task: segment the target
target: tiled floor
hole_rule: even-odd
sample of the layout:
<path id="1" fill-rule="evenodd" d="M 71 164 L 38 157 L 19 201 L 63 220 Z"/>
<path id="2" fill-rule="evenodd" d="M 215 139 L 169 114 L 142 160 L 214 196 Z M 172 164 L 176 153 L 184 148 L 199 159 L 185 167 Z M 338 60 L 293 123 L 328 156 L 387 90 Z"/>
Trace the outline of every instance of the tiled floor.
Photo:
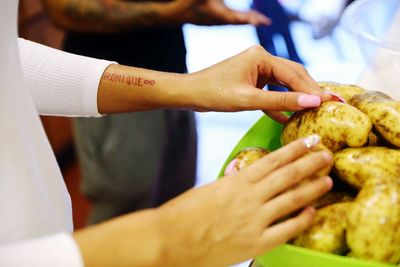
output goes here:
<path id="1" fill-rule="evenodd" d="M 364 67 L 364 63 L 355 40 L 348 36 L 342 29 L 338 28 L 333 35 L 317 41 L 312 39 L 310 28 L 302 23 L 293 23 L 292 32 L 299 52 L 306 65 L 307 69 L 316 80 L 326 80 L 351 83 L 356 83 Z M 199 140 L 198 181 L 197 186 L 214 181 L 223 163 L 235 144 L 247 130 L 262 114 L 258 111 L 251 112 L 229 113 L 197 113 Z M 185 34 L 188 51 L 188 65 L 191 72 L 204 68 L 235 54 L 254 44 L 258 43 L 254 28 L 250 26 L 233 26 L 201 27 L 190 25 L 185 25 Z M 241 9 L 247 9 L 249 1 L 231 1 L 226 3 Z M 241 267 L 249 265 L 244 262 Z"/>

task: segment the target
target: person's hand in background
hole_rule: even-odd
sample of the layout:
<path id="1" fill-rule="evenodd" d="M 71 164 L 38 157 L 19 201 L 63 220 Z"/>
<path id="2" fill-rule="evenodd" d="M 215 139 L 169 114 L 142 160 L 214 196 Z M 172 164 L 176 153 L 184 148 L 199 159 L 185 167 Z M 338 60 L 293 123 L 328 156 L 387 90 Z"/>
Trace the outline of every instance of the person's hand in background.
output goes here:
<path id="1" fill-rule="evenodd" d="M 76 233 L 75 237 L 78 243 L 87 267 L 118 266 L 178 266 L 207 267 L 226 266 L 252 258 L 290 240 L 309 226 L 314 214 L 314 208 L 306 208 L 311 202 L 330 190 L 333 181 L 328 177 L 317 177 L 299 185 L 303 179 L 315 176 L 317 172 L 332 163 L 332 157 L 324 152 L 309 153 L 310 149 L 319 142 L 319 137 L 314 135 L 294 142 L 262 158 L 246 169 L 200 188 L 190 190 L 157 209 L 131 214 Z M 286 216 L 302 209 L 301 213 L 290 218 Z"/>
<path id="2" fill-rule="evenodd" d="M 192 23 L 202 25 L 245 24 L 251 24 L 255 25 L 264 24 L 269 24 L 270 20 L 266 17 L 258 12 L 251 10 L 246 12 L 236 11 L 226 6 L 222 0 L 179 0 L 163 2 L 143 1 L 99 0 L 42 0 L 53 22 L 65 30 L 77 32 L 87 32 L 112 33 L 123 32 L 150 27 L 159 27 L 180 25 L 186 23 Z"/>
<path id="3" fill-rule="evenodd" d="M 239 11 L 231 9 L 225 4 L 223 0 L 176 0 L 170 3 L 172 13 L 177 14 L 170 17 L 176 17 L 181 23 L 191 23 L 199 25 L 212 25 L 235 24 L 247 24 L 258 25 L 262 24 L 267 25 L 271 23 L 270 19 L 258 12 L 253 10 L 245 11 Z"/>

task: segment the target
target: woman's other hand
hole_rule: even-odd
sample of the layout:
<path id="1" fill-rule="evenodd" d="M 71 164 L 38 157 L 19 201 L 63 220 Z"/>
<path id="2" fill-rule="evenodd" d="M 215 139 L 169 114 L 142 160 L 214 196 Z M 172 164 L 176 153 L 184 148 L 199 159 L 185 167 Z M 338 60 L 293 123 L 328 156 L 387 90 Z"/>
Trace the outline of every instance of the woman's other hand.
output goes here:
<path id="1" fill-rule="evenodd" d="M 271 55 L 260 46 L 254 46 L 239 54 L 201 71 L 189 75 L 192 88 L 188 93 L 192 94 L 191 100 L 194 104 L 194 108 L 198 111 L 231 111 L 254 110 L 263 110 L 274 119 L 280 122 L 285 122 L 288 118 L 280 112 L 283 111 L 294 111 L 309 108 L 318 107 L 322 101 L 330 100 L 331 96 L 325 94 L 307 72 L 303 66 L 297 63 Z M 286 87 L 292 92 L 273 92 L 261 90 L 266 84 L 272 84 Z"/>
<path id="2" fill-rule="evenodd" d="M 320 141 L 316 135 L 294 142 L 266 156 L 244 170 L 202 187 L 193 189 L 157 208 L 129 214 L 76 232 L 74 236 L 80 250 L 85 266 L 89 267 L 126 266 L 159 266 L 170 267 L 174 266 L 209 267 L 226 266 L 255 257 L 291 239 L 308 227 L 312 220 L 315 211 L 307 205 L 331 189 L 332 181 L 329 177 L 316 177 L 305 182 L 305 178 L 314 177 L 317 172 L 332 163 L 332 157 L 324 152 L 307 153 Z M 296 215 L 289 217 L 296 211 L 302 211 Z"/>
<path id="3" fill-rule="evenodd" d="M 308 204 L 331 189 L 332 181 L 329 177 L 319 177 L 309 182 L 296 186 L 301 181 L 305 178 L 314 176 L 316 172 L 331 164 L 332 160 L 331 156 L 325 152 L 308 153 L 311 146 L 315 145 L 319 139 L 316 135 L 308 138 L 296 141 L 264 157 L 245 170 L 198 189 L 194 189 L 171 201 L 160 208 L 161 215 L 159 225 L 167 247 L 164 255 L 168 262 L 173 262 L 175 266 L 213 266 L 227 266 L 254 257 L 290 240 L 309 226 L 313 217 L 314 211 Z M 298 215 L 282 221 L 280 219 L 302 208 Z"/>

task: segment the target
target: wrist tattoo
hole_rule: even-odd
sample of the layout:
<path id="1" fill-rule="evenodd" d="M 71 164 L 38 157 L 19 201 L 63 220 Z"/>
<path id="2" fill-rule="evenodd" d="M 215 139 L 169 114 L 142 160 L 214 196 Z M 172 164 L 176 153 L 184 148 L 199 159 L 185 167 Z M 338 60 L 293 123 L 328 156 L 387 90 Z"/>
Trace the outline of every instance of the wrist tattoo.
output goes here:
<path id="1" fill-rule="evenodd" d="M 127 75 L 105 72 L 101 80 L 105 80 L 110 81 L 116 83 L 120 83 L 125 84 L 129 86 L 152 86 L 156 84 L 156 81 L 151 79 L 147 79 L 142 77 L 136 76 Z"/>

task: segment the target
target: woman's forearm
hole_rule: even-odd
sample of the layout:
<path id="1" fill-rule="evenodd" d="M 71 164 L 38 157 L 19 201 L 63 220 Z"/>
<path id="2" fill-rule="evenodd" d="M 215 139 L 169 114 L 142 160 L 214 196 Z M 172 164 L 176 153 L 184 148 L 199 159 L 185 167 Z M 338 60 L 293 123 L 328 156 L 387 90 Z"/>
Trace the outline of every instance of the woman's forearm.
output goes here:
<path id="1" fill-rule="evenodd" d="M 171 4 L 167 3 L 151 2 L 112 1 L 98 0 L 44 0 L 43 2 L 49 14 L 54 22 L 59 26 L 66 30 L 81 32 L 115 33 L 129 31 L 133 29 L 158 26 L 171 23 L 170 8 Z"/>
<path id="2" fill-rule="evenodd" d="M 164 108 L 193 108 L 190 104 L 190 94 L 188 86 L 190 76 L 186 74 L 178 74 L 155 71 L 114 64 L 108 67 L 103 74 L 99 85 L 98 98 L 98 109 L 101 114 L 107 114 L 150 110 Z"/>
<path id="3" fill-rule="evenodd" d="M 81 252 L 85 267 L 136 266 L 146 267 L 159 266 L 165 266 L 163 262 L 163 255 L 165 247 L 162 241 L 158 225 L 158 212 L 155 210 L 146 210 L 119 217 L 115 219 L 75 232 L 74 237 Z"/>
<path id="4" fill-rule="evenodd" d="M 307 108 L 320 106 L 321 101 L 329 100 L 329 96 L 324 94 L 317 84 L 300 65 L 269 55 L 262 47 L 254 46 L 233 57 L 227 59 L 210 67 L 191 74 L 177 74 L 154 71 L 114 64 L 109 66 L 104 72 L 100 80 L 97 98 L 98 109 L 101 114 L 105 114 L 138 111 L 163 108 L 186 109 L 192 109 L 198 111 L 223 111 L 227 112 L 247 110 L 260 110 L 276 112 L 300 110 Z M 261 90 L 267 82 L 278 83 L 290 89 L 295 92 L 269 92 Z"/>
<path id="5" fill-rule="evenodd" d="M 155 71 L 113 64 L 113 62 L 75 55 L 28 41 L 19 39 L 20 52 L 24 75 L 24 80 L 41 115 L 82 116 L 97 116 L 103 114 L 140 111 L 165 108 L 184 109 L 192 109 L 198 111 L 223 111 L 227 112 L 247 110 L 262 110 L 275 119 L 283 122 L 287 119 L 279 111 L 290 111 L 319 106 L 321 102 L 330 99 L 300 65 L 269 55 L 261 46 L 254 46 L 234 56 L 203 70 L 189 74 L 179 74 Z M 261 89 L 268 83 L 279 83 L 294 92 L 268 92 Z"/>

